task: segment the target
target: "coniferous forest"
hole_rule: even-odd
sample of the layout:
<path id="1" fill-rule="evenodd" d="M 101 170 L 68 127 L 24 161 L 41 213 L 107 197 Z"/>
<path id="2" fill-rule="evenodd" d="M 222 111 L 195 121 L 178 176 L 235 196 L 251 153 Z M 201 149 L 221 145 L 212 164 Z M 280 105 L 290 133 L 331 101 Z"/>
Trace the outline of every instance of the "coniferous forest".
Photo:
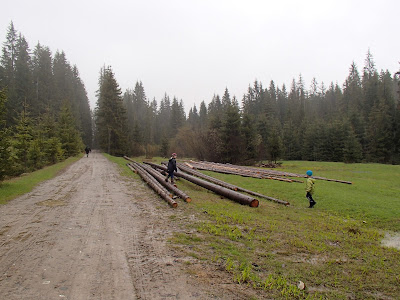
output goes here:
<path id="1" fill-rule="evenodd" d="M 172 152 L 177 152 L 179 156 L 218 162 L 241 163 L 252 163 L 262 160 L 309 160 L 353 163 L 368 162 L 400 164 L 400 111 L 398 78 L 387 70 L 378 70 L 368 49 L 363 67 L 359 70 L 355 63 L 351 64 L 348 75 L 343 84 L 333 83 L 326 85 L 314 78 L 308 87 L 300 75 L 290 86 L 277 86 L 273 80 L 266 86 L 257 81 L 249 85 L 247 92 L 239 99 L 229 93 L 228 87 L 221 95 L 214 95 L 208 104 L 203 101 L 199 107 L 192 106 L 186 116 L 183 100 L 165 94 L 159 101 L 147 97 L 142 82 L 137 82 L 134 88 L 122 92 L 111 66 L 103 66 L 98 75 L 97 103 L 92 115 L 84 84 L 80 78 L 77 66 L 71 65 L 63 51 L 58 51 L 53 54 L 49 48 L 38 43 L 32 50 L 22 34 L 17 31 L 11 22 L 3 45 L 0 66 L 0 180 L 7 176 L 14 176 L 52 164 L 81 152 L 85 145 L 119 156 L 124 155 L 168 156 Z"/>
<path id="2" fill-rule="evenodd" d="M 92 118 L 85 87 L 79 76 L 79 72 L 76 66 L 71 66 L 62 50 L 53 54 L 48 47 L 39 43 L 31 50 L 24 36 L 16 30 L 11 22 L 7 32 L 6 40 L 3 44 L 0 65 L 0 180 L 7 176 L 15 176 L 50 165 L 81 152 L 86 144 L 90 144 L 92 140 Z"/>

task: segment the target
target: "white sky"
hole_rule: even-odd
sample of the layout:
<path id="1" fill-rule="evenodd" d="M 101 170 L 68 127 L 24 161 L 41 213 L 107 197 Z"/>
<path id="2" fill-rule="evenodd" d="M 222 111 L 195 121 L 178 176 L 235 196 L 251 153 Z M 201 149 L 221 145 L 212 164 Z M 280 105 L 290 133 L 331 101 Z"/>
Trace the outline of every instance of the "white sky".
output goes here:
<path id="1" fill-rule="evenodd" d="M 353 60 L 361 73 L 368 48 L 372 53 L 377 69 L 389 70 L 392 74 L 399 70 L 400 52 L 400 0 L 355 1 L 351 0 L 273 0 L 149 0 L 137 1 L 71 0 L 67 1 L 49 0 L 2 0 L 0 15 L 0 43 L 5 43 L 7 30 L 12 19 L 16 30 L 24 35 L 33 51 L 38 41 L 43 45 L 48 46 L 54 54 L 58 50 L 64 50 L 71 65 L 76 64 L 86 88 L 92 109 L 96 102 L 95 92 L 98 88 L 98 75 L 102 66 L 111 65 L 122 91 L 135 86 L 136 81 L 142 81 L 148 98 L 160 101 L 164 94 L 183 100 L 187 112 L 195 103 L 198 109 L 201 101 L 210 102 L 214 94 L 223 95 L 225 88 L 240 101 L 247 89 L 256 79 L 268 88 L 270 80 L 274 80 L 276 86 L 286 85 L 289 90 L 292 81 L 302 74 L 307 90 L 313 77 L 329 86 L 331 81 L 343 84 Z"/>

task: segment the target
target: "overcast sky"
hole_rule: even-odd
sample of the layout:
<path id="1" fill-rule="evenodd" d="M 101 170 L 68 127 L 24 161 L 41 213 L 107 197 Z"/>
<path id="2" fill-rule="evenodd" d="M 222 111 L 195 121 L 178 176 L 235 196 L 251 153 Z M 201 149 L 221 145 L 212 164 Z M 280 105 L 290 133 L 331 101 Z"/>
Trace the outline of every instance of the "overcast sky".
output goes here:
<path id="1" fill-rule="evenodd" d="M 4 43 L 9 25 L 12 20 L 16 30 L 24 35 L 32 50 L 38 42 L 49 47 L 54 54 L 58 50 L 64 50 L 71 65 L 77 65 L 86 88 L 91 106 L 95 107 L 99 73 L 102 66 L 111 66 L 122 91 L 134 87 L 137 81 L 142 81 L 147 97 L 160 101 L 164 94 L 183 100 L 187 112 L 195 103 L 198 108 L 201 101 L 210 102 L 214 94 L 223 95 L 225 88 L 240 100 L 250 84 L 257 80 L 262 82 L 264 87 L 268 87 L 271 79 L 280 87 L 285 83 L 289 89 L 291 82 L 302 74 L 307 90 L 313 77 L 327 86 L 333 81 L 341 86 L 348 74 L 350 66 L 353 60 L 361 73 L 368 48 L 372 53 L 377 69 L 389 70 L 392 74 L 399 70 L 400 52 L 400 0 L 359 1 L 345 0 L 305 0 L 301 1 L 289 0 L 172 0 L 114 1 L 93 0 L 46 1 L 38 0 L 2 0 L 0 14 L 0 42 Z"/>

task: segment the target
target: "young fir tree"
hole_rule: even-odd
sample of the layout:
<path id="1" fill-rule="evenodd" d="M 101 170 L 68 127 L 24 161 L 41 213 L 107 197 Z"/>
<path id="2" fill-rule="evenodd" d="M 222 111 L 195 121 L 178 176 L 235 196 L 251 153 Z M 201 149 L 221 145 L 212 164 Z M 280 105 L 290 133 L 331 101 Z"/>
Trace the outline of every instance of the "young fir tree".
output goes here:
<path id="1" fill-rule="evenodd" d="M 14 170 L 15 170 L 13 175 L 18 175 L 22 173 L 30 171 L 30 166 L 28 161 L 30 144 L 33 139 L 33 131 L 32 120 L 29 115 L 28 108 L 26 102 L 23 103 L 23 108 L 19 115 L 15 129 L 12 145 L 14 151 L 13 152 Z"/>
<path id="2" fill-rule="evenodd" d="M 283 144 L 282 139 L 277 127 L 273 127 L 269 135 L 267 142 L 267 154 L 269 161 L 274 162 L 276 163 L 278 159 L 281 155 L 283 151 Z"/>
<path id="3" fill-rule="evenodd" d="M 96 112 L 96 119 L 97 137 L 100 148 L 104 151 L 112 155 L 121 156 L 129 154 L 127 129 L 126 112 L 121 95 L 122 93 L 113 73 L 111 67 L 104 67 L 101 71 L 99 82 L 98 98 Z"/>
<path id="4" fill-rule="evenodd" d="M 354 163 L 361 162 L 363 156 L 362 153 L 362 147 L 357 138 L 355 133 L 353 129 L 349 126 L 347 135 L 345 139 L 343 153 L 343 161 L 347 163 Z"/>
<path id="5" fill-rule="evenodd" d="M 5 115 L 6 113 L 5 107 L 6 105 L 6 94 L 4 90 L 0 90 L 0 181 L 2 181 L 5 176 L 9 174 L 10 160 L 10 142 L 9 131 L 6 127 Z"/>
<path id="6" fill-rule="evenodd" d="M 42 146 L 42 155 L 43 165 L 54 164 L 62 160 L 63 154 L 62 145 L 58 136 L 57 125 L 53 113 L 48 109 L 41 115 L 38 127 L 38 134 L 39 134 Z"/>
<path id="7" fill-rule="evenodd" d="M 79 132 L 76 128 L 76 122 L 73 115 L 71 111 L 70 105 L 68 102 L 64 102 L 61 108 L 57 124 L 58 136 L 61 143 L 64 156 L 66 158 L 79 154 L 83 148 L 83 143 Z"/>

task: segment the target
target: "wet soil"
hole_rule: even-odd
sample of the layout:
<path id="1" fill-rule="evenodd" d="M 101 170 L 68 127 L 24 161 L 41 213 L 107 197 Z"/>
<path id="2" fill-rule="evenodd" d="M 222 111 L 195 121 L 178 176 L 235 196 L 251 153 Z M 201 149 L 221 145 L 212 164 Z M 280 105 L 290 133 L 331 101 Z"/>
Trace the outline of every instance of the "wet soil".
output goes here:
<path id="1" fill-rule="evenodd" d="M 118 168 L 101 154 L 92 152 L 88 157 L 83 157 L 52 180 L 46 181 L 32 191 L 0 207 L 0 291 L 1 299 L 138 299 L 249 299 L 251 292 L 233 282 L 225 272 L 219 271 L 212 266 L 203 265 L 199 262 L 190 262 L 177 251 L 168 245 L 168 240 L 175 231 L 183 229 L 173 221 L 180 214 L 179 210 L 170 208 L 140 180 L 128 179 L 119 175 Z"/>

